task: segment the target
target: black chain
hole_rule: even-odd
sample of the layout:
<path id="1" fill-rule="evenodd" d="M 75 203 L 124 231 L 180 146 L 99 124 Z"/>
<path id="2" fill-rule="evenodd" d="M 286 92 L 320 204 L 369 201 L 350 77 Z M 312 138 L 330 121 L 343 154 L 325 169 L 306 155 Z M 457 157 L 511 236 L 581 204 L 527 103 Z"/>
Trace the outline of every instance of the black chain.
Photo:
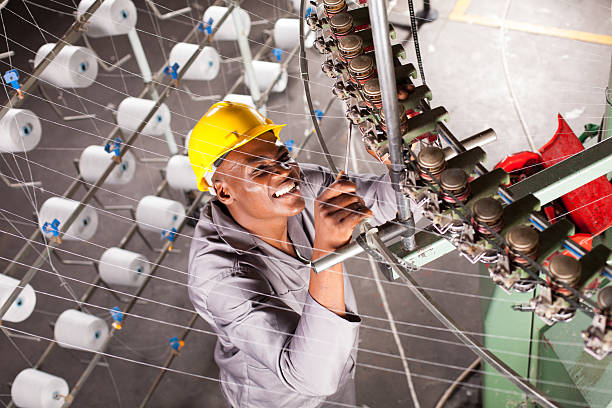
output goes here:
<path id="1" fill-rule="evenodd" d="M 423 85 L 427 84 L 426 83 L 421 53 L 420 50 L 420 46 L 418 38 L 418 26 L 414 9 L 413 0 L 408 0 L 411 24 L 411 32 L 413 39 L 414 45 L 419 71 Z"/>

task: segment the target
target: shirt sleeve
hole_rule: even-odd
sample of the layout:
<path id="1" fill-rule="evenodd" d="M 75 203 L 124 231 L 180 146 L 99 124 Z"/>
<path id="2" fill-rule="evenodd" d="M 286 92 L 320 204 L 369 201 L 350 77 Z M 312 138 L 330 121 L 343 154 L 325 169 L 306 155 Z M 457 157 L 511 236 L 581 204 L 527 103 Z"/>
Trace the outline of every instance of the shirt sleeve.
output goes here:
<path id="1" fill-rule="evenodd" d="M 357 187 L 357 193 L 364 201 L 367 207 L 373 211 L 374 215 L 374 220 L 373 225 L 380 225 L 395 218 L 397 211 L 396 197 L 388 174 L 379 175 L 369 174 L 359 174 L 357 175 L 350 175 L 349 179 L 355 183 Z M 324 167 L 316 165 L 300 164 L 307 182 L 311 185 L 315 197 L 322 193 L 324 189 L 332 184 L 336 180 L 330 170 Z"/>
<path id="2" fill-rule="evenodd" d="M 242 267 L 239 273 L 234 273 L 224 278 L 214 286 L 204 306 L 212 316 L 220 335 L 261 364 L 274 372 L 281 381 L 292 390 L 302 394 L 314 396 L 324 396 L 333 394 L 338 389 L 344 368 L 357 338 L 360 319 L 351 313 L 347 318 L 342 318 L 319 304 L 308 294 L 301 316 L 279 299 L 271 295 L 268 285 L 255 271 Z"/>

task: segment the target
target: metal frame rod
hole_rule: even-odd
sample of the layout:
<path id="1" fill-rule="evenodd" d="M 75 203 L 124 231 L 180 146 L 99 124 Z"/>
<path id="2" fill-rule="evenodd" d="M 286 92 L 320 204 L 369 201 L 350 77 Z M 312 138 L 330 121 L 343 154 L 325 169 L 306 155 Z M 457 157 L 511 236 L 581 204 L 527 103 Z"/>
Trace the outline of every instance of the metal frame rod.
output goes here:
<path id="1" fill-rule="evenodd" d="M 116 330 L 113 326 L 108 337 L 102 345 L 99 351 L 94 355 L 70 392 L 61 408 L 66 408 L 70 407 L 72 403 L 91 374 L 99 361 L 102 357 L 109 344 Z M 141 285 L 133 295 L 130 301 L 122 312 L 124 314 L 123 319 L 123 323 L 127 318 L 132 308 L 136 305 L 137 301 L 151 279 L 169 252 L 171 243 L 167 241 L 151 268 L 150 274 L 146 277 Z M 186 212 L 188 214 L 192 213 L 206 193 L 200 192 L 192 204 Z M 187 218 L 185 216 L 177 228 L 177 233 L 180 233 L 186 223 Z"/>
<path id="2" fill-rule="evenodd" d="M 372 229 L 369 233 L 370 241 L 377 249 L 387 262 L 398 275 L 402 277 L 410 290 L 437 319 L 465 344 L 468 346 L 487 363 L 500 373 L 504 375 L 507 379 L 531 397 L 540 405 L 544 407 L 557 408 L 558 406 L 530 383 L 472 337 L 461 327 L 448 315 L 439 306 L 420 286 L 417 282 L 389 250 L 381 240 L 376 230 Z"/>
<path id="3" fill-rule="evenodd" d="M 395 191 L 399 218 L 409 229 L 405 235 L 405 243 L 408 248 L 414 248 L 414 220 L 408 200 L 401 191 L 400 183 L 406 169 L 404 160 L 402 132 L 399 120 L 400 109 L 398 101 L 393 56 L 389 36 L 389 26 L 387 15 L 386 4 L 384 0 L 372 0 L 367 4 L 371 23 L 378 77 L 381 89 L 382 105 L 385 121 L 387 137 L 389 144 L 389 156 L 391 164 L 389 170 L 392 185 Z"/>
<path id="4" fill-rule="evenodd" d="M 63 224 L 59 232 L 59 238 L 61 238 L 78 216 L 95 193 L 102 185 L 118 163 L 112 161 L 98 180 L 90 189 L 81 200 L 78 206 Z M 37 270 L 45 261 L 46 257 L 46 253 L 41 253 L 36 259 L 22 278 L 19 284 L 0 307 L 0 316 L 3 316 L 18 296 L 21 291 L 32 279 L 36 275 Z M 154 105 L 135 131 L 122 146 L 118 157 L 123 157 L 140 134 L 146 125 L 151 119 L 159 107 L 168 96 L 173 87 L 167 86 L 156 101 Z M 234 4 L 232 4 L 224 15 L 219 19 L 218 24 L 211 35 L 207 37 L 203 43 L 199 45 L 198 49 L 185 64 L 183 68 L 179 73 L 178 80 L 180 80 L 184 74 L 195 61 L 204 47 L 210 40 L 218 28 L 222 25 L 234 8 Z M 47 245 L 52 248 L 58 245 L 56 242 L 52 242 Z"/>
<path id="5" fill-rule="evenodd" d="M 82 310 L 82 304 L 88 301 L 98 288 L 97 285 L 102 284 L 108 287 L 105 282 L 101 278 L 98 268 L 96 268 L 96 277 L 92 283 L 88 285 L 89 287 L 79 300 L 76 306 L 77 310 Z M 126 246 L 138 229 L 138 225 L 135 221 L 128 231 L 124 235 L 117 246 L 122 249 Z M 50 354 L 56 344 L 57 343 L 51 341 L 33 368 L 37 369 L 42 366 Z M 163 180 L 157 188 L 154 195 L 158 196 L 161 195 L 168 185 L 167 180 Z M 55 256 L 59 258 L 59 256 L 54 248 L 50 248 L 50 252 Z M 111 291 L 110 293 L 115 297 L 117 297 L 116 293 Z M 10 408 L 14 406 L 12 402 L 7 406 Z M 86 261 L 95 264 L 94 261 Z M 63 263 L 68 261 L 59 260 Z"/>
<path id="6" fill-rule="evenodd" d="M 171 352 L 163 366 L 160 370 L 157 377 L 156 377 L 142 401 L 139 407 L 143 408 L 147 405 L 151 398 L 167 371 L 170 366 L 174 360 L 180 354 L 177 352 Z M 192 317 L 189 322 L 186 329 L 183 332 L 180 338 L 181 342 L 185 340 L 191 331 L 191 329 L 195 324 L 199 315 L 195 311 Z"/>
<path id="7" fill-rule="evenodd" d="M 76 19 L 62 37 L 58 40 L 53 48 L 43 60 L 33 70 L 28 78 L 21 87 L 22 93 L 27 94 L 29 90 L 33 88 L 37 82 L 39 76 L 44 70 L 60 52 L 65 46 L 74 43 L 80 36 L 89 19 L 101 5 L 104 0 L 95 0 L 80 18 Z M 22 105 L 24 100 L 19 98 L 18 94 L 14 93 L 0 111 L 0 118 L 1 120 L 10 108 L 18 108 Z"/>

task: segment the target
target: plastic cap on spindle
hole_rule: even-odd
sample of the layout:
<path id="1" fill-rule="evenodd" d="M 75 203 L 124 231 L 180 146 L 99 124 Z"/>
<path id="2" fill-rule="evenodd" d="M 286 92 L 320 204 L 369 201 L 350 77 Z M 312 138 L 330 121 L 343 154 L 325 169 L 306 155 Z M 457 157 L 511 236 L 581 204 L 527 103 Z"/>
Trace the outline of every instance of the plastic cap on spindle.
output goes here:
<path id="1" fill-rule="evenodd" d="M 350 61 L 349 65 L 349 69 L 356 74 L 367 73 L 374 69 L 374 64 L 373 60 L 370 56 L 364 55 L 360 55 Z"/>
<path id="2" fill-rule="evenodd" d="M 520 225 L 511 229 L 506 233 L 505 238 L 509 245 L 514 249 L 522 252 L 526 252 L 538 245 L 539 239 L 539 233 L 533 228 L 529 226 L 525 225 Z"/>
<path id="3" fill-rule="evenodd" d="M 338 34 L 342 34 L 350 31 L 353 27 L 353 17 L 348 13 L 339 13 L 330 18 L 330 25 L 333 31 Z"/>
<path id="4" fill-rule="evenodd" d="M 441 166 L 445 163 L 445 156 L 443 150 L 437 147 L 433 146 L 429 146 L 422 148 L 418 154 L 417 159 L 418 164 L 420 167 L 428 169 L 437 168 Z"/>
<path id="5" fill-rule="evenodd" d="M 348 35 L 338 40 L 338 47 L 340 51 L 346 54 L 350 54 L 357 53 L 361 51 L 363 46 L 363 41 L 361 37 L 357 35 Z"/>
<path id="6" fill-rule="evenodd" d="M 465 171 L 461 169 L 455 168 L 450 168 L 443 171 L 440 175 L 440 180 L 442 187 L 448 190 L 456 190 L 461 189 L 467 186 L 468 181 L 468 177 Z"/>
<path id="7" fill-rule="evenodd" d="M 473 208 L 474 217 L 478 220 L 484 222 L 489 222 L 494 221 L 500 218 L 503 214 L 503 207 L 499 201 L 491 197 L 485 197 L 476 201 Z"/>
<path id="8" fill-rule="evenodd" d="M 575 285 L 580 281 L 582 270 L 580 262 L 570 256 L 564 255 L 556 255 L 550 262 L 549 267 L 549 271 L 553 277 L 559 281 L 571 286 Z"/>
<path id="9" fill-rule="evenodd" d="M 597 304 L 600 309 L 612 311 L 612 286 L 607 286 L 607 287 L 600 289 L 597 295 Z"/>

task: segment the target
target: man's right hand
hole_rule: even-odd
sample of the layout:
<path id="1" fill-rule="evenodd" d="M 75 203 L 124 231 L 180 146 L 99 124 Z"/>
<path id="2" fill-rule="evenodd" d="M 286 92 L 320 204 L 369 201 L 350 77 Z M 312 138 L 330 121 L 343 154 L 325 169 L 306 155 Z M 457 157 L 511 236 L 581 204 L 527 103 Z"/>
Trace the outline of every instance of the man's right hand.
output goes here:
<path id="1" fill-rule="evenodd" d="M 356 185 L 352 182 L 342 178 L 343 171 L 341 172 L 335 182 L 320 194 L 315 202 L 314 209 L 315 236 L 314 249 L 323 252 L 332 252 L 345 244 L 350 240 L 353 230 L 363 219 L 373 216 L 372 211 L 366 207 L 364 202 L 360 197 L 356 195 Z"/>

